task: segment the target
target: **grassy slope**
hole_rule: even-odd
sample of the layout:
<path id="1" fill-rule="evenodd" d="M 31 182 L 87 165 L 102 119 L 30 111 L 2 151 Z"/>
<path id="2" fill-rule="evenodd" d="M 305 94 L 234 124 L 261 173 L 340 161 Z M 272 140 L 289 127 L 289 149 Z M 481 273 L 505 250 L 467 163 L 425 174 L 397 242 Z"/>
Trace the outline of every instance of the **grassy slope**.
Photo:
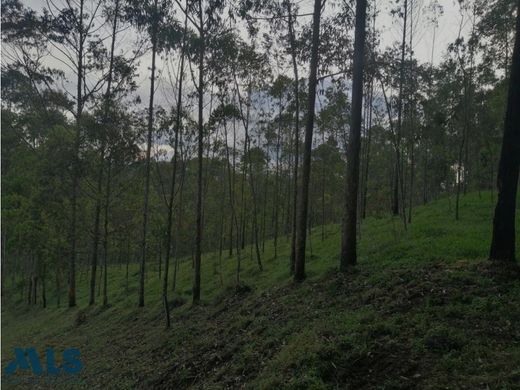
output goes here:
<path id="1" fill-rule="evenodd" d="M 517 268 L 492 266 L 485 258 L 489 247 L 492 206 L 489 193 L 483 193 L 481 200 L 476 193 L 462 197 L 461 221 L 454 221 L 448 198 L 416 209 L 413 223 L 405 233 L 399 219 L 368 219 L 362 226 L 359 266 L 352 274 L 340 275 L 336 272 L 339 237 L 338 226 L 327 226 L 325 240 L 321 241 L 321 228 L 314 229 L 312 237 L 312 254 L 308 261 L 308 280 L 300 285 L 293 285 L 288 274 L 288 243 L 283 238 L 278 259 L 273 259 L 272 242 L 266 243 L 263 272 L 257 271 L 256 262 L 247 257 L 243 261 L 242 281 L 246 287 L 234 289 L 235 260 L 224 256 L 222 267 L 223 288 L 214 270 L 216 255 L 209 254 L 203 258 L 202 305 L 193 308 L 189 303 L 173 309 L 173 328 L 165 331 L 160 300 L 160 282 L 155 270 L 151 270 L 147 282 L 146 308 L 137 308 L 137 267 L 132 267 L 129 293 L 125 292 L 124 268 L 109 268 L 110 307 L 87 308 L 87 279 L 84 275 L 79 284 L 79 309 L 56 308 L 52 301 L 49 309 L 31 308 L 17 301 L 18 293 L 5 302 L 2 312 L 2 368 L 11 357 L 13 346 L 36 346 L 41 352 L 49 345 L 60 351 L 68 347 L 80 347 L 85 368 L 80 376 L 85 388 L 211 388 L 234 387 L 261 388 L 520 388 L 520 275 Z M 185 262 L 180 267 L 179 295 L 189 302 L 191 279 L 190 262 Z"/>

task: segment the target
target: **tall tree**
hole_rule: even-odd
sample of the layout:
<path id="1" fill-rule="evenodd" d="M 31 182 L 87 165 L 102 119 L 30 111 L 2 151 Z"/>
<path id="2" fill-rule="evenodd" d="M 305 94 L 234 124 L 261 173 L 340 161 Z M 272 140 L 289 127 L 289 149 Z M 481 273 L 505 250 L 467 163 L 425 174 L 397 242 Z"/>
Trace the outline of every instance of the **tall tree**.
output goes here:
<path id="1" fill-rule="evenodd" d="M 199 35 L 198 70 L 199 71 L 198 78 L 197 92 L 198 98 L 198 121 L 197 164 L 197 194 L 196 217 L 195 255 L 194 276 L 192 294 L 193 303 L 198 303 L 200 300 L 201 260 L 201 247 L 203 223 L 202 218 L 202 200 L 203 185 L 202 181 L 203 169 L 203 150 L 204 128 L 203 112 L 204 106 L 204 73 L 205 37 L 204 14 L 203 9 L 202 0 L 198 0 L 198 23 L 197 27 Z"/>
<path id="2" fill-rule="evenodd" d="M 350 135 L 347 150 L 346 199 L 346 204 L 342 230 L 342 241 L 340 263 L 340 270 L 345 271 L 348 267 L 357 264 L 357 250 L 356 246 L 357 236 L 358 189 L 359 183 L 360 154 L 363 94 L 363 74 L 364 60 L 366 12 L 367 0 L 357 0 L 356 5 L 355 39 L 354 46 L 353 73 L 351 115 Z"/>
<path id="3" fill-rule="evenodd" d="M 294 277 L 295 281 L 302 281 L 305 277 L 305 255 L 307 228 L 308 206 L 310 176 L 311 164 L 311 157 L 315 109 L 317 78 L 317 72 L 319 56 L 321 7 L 322 8 L 321 0 L 315 0 L 314 5 L 312 35 L 312 44 L 308 88 L 309 88 L 308 97 L 307 119 L 305 131 L 305 138 L 303 154 L 302 174 L 298 208 L 298 215 L 295 266 Z"/>
<path id="4" fill-rule="evenodd" d="M 298 174 L 299 164 L 300 122 L 299 80 L 297 59 L 296 52 L 296 43 L 294 27 L 294 18 L 291 7 L 291 0 L 287 0 L 286 4 L 288 16 L 288 27 L 291 58 L 294 81 L 294 95 L 295 103 L 294 126 L 294 154 L 293 177 L 293 197 L 292 230 L 291 243 L 290 266 L 290 271 L 294 273 L 296 253 L 297 210 L 298 198 Z"/>
<path id="5" fill-rule="evenodd" d="M 408 0 L 404 0 L 402 15 L 403 15 L 403 28 L 401 48 L 401 55 L 399 73 L 399 87 L 397 107 L 397 117 L 395 141 L 396 157 L 394 179 L 393 198 L 392 211 L 394 215 L 399 215 L 401 205 L 403 208 L 403 218 L 406 223 L 406 219 L 404 211 L 404 199 L 400 200 L 399 201 L 400 194 L 404 198 L 404 194 L 402 190 L 404 181 L 403 175 L 402 162 L 401 140 L 402 134 L 402 124 L 403 98 L 404 100 L 403 91 L 405 80 L 405 64 L 406 42 L 408 11 Z"/>
<path id="6" fill-rule="evenodd" d="M 101 211 L 103 178 L 105 167 L 106 137 L 102 136 L 101 144 L 99 152 L 99 169 L 96 196 L 96 201 L 94 223 L 94 232 L 92 254 L 89 306 L 95 303 L 95 293 L 96 271 L 99 251 L 100 221 Z M 106 89 L 104 97 L 104 101 L 103 124 L 107 124 L 108 120 L 111 96 L 115 53 L 115 47 L 119 14 L 119 0 L 115 0 L 113 12 L 111 46 L 110 45 L 109 64 Z M 105 265 L 105 279 L 106 277 L 106 263 Z M 104 294 L 104 301 L 106 298 L 106 294 Z"/>
<path id="7" fill-rule="evenodd" d="M 155 83 L 156 73 L 156 56 L 164 47 L 164 25 L 166 25 L 167 11 L 169 4 L 163 1 L 154 0 L 145 2 L 134 0 L 127 0 L 128 4 L 125 10 L 128 19 L 136 26 L 138 30 L 144 30 L 151 42 L 150 92 L 149 96 L 146 129 L 146 148 L 144 165 L 145 165 L 143 208 L 140 264 L 139 277 L 138 306 L 140 307 L 144 306 L 144 296 L 145 270 L 147 255 L 147 248 L 149 213 L 150 187 L 151 154 L 154 125 L 154 100 L 156 89 Z"/>
<path id="8" fill-rule="evenodd" d="M 170 328 L 170 316 L 167 293 L 168 287 L 169 264 L 170 260 L 172 238 L 173 216 L 174 200 L 178 161 L 179 137 L 181 131 L 182 121 L 182 96 L 183 88 L 184 68 L 186 41 L 187 19 L 185 17 L 183 40 L 181 48 L 181 58 L 179 68 L 178 82 L 177 101 L 175 116 L 174 133 L 174 145 L 172 161 L 172 177 L 168 205 L 167 225 L 165 251 L 166 249 L 163 284 L 163 302 L 165 310 L 166 323 L 166 327 Z"/>
<path id="9" fill-rule="evenodd" d="M 100 48 L 101 40 L 95 40 L 94 27 L 102 1 L 96 1 L 89 3 L 91 7 L 87 10 L 86 0 L 80 0 L 76 2 L 64 1 L 61 6 L 57 3 L 47 2 L 49 8 L 45 10 L 44 21 L 51 26 L 49 33 L 53 46 L 58 52 L 63 53 L 68 67 L 73 69 L 76 76 L 75 110 L 73 112 L 75 122 L 74 151 L 71 167 L 70 223 L 69 232 L 69 243 L 68 304 L 70 308 L 76 305 L 76 263 L 78 236 L 77 232 L 78 218 L 78 199 L 80 176 L 80 152 L 83 134 L 82 123 L 83 112 L 87 102 L 102 86 L 105 80 L 104 76 L 99 78 L 92 87 L 87 87 L 86 73 L 95 67 L 91 60 L 97 58 L 95 51 Z"/>
<path id="10" fill-rule="evenodd" d="M 513 53 L 513 60 L 510 75 L 509 89 L 502 144 L 497 180 L 498 198 L 493 221 L 493 229 L 490 258 L 500 260 L 515 261 L 515 224 L 516 202 L 519 175 L 520 157 L 520 111 L 517 107 L 520 107 L 520 1 L 517 2 L 516 38 Z"/>

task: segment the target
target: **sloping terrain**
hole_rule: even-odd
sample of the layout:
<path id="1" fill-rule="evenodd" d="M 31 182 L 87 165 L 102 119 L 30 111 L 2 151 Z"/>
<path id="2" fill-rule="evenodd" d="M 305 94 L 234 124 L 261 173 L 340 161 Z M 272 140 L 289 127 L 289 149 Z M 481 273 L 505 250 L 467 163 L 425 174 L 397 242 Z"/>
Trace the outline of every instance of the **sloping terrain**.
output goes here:
<path id="1" fill-rule="evenodd" d="M 216 254 L 208 254 L 203 260 L 203 303 L 195 307 L 190 305 L 191 263 L 182 262 L 178 292 L 172 299 L 172 329 L 164 329 L 163 311 L 160 302 L 160 280 L 154 266 L 149 267 L 145 308 L 137 308 L 137 266 L 131 268 L 129 289 L 127 293 L 124 267 L 114 266 L 109 269 L 110 306 L 87 307 L 87 274 L 81 276 L 79 309 L 56 308 L 52 301 L 47 309 L 28 307 L 15 292 L 5 298 L 2 310 L 2 369 L 13 356 L 13 348 L 35 346 L 42 354 L 49 345 L 59 351 L 71 347 L 79 348 L 84 368 L 78 377 L 36 378 L 27 372 L 1 380 L 7 388 L 49 388 L 170 389 L 197 388 L 306 389 L 310 388 L 383 389 L 437 389 L 441 388 L 492 389 L 520 389 L 520 272 L 515 265 L 494 264 L 486 260 L 492 211 L 491 193 L 470 194 L 463 198 L 461 220 L 454 221 L 448 198 L 417 209 L 412 225 L 405 232 L 399 219 L 371 218 L 363 223 L 360 247 L 361 259 L 356 269 L 346 275 L 337 272 L 338 226 L 327 226 L 323 241 L 320 226 L 312 232 L 308 264 L 308 280 L 294 285 L 288 274 L 288 248 L 285 239 L 277 259 L 273 258 L 272 242 L 265 243 L 264 271 L 260 272 L 248 254 L 243 260 L 242 284 L 238 288 L 234 283 L 235 258 L 224 257 L 220 266 Z"/>

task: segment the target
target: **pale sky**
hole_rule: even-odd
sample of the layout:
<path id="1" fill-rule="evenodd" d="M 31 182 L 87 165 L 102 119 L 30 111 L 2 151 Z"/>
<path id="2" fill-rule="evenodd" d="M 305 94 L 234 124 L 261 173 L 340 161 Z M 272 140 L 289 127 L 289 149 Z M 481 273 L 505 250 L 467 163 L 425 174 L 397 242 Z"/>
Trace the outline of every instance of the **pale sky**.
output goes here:
<path id="1" fill-rule="evenodd" d="M 413 48 L 415 57 L 421 62 L 430 62 L 432 53 L 432 43 L 434 28 L 431 22 L 428 10 L 433 0 L 407 0 L 413 8 L 414 38 Z M 448 44 L 454 41 L 458 35 L 461 17 L 457 0 L 436 0 L 443 7 L 443 13 L 439 18 L 435 38 L 435 51 L 433 59 L 434 64 L 438 64 L 442 59 Z M 381 33 L 381 50 L 400 41 L 402 32 L 402 21 L 390 15 L 391 7 L 395 8 L 395 0 L 377 0 L 378 14 L 376 24 L 377 28 Z M 146 55 L 140 60 L 139 77 L 139 94 L 144 101 L 149 93 L 149 77 L 147 69 L 150 65 L 150 55 Z M 158 90 L 161 96 L 161 90 L 169 89 L 169 82 L 166 73 L 166 65 L 159 60 L 159 71 L 162 75 Z M 132 39 L 132 34 L 126 33 L 120 34 L 118 45 L 119 51 L 124 51 Z M 46 0 L 23 0 L 26 5 L 36 10 L 40 10 L 46 6 Z M 301 0 L 297 2 L 300 8 L 300 13 L 312 12 L 313 0 Z M 326 1 L 324 14 L 329 14 L 334 11 Z M 168 100 L 166 96 L 157 97 L 166 104 Z M 48 59 L 54 65 L 60 67 L 56 60 Z M 57 0 L 54 4 L 59 4 L 61 0 Z M 304 69 L 302 75 L 307 74 Z M 466 30 L 468 23 L 466 20 Z"/>
<path id="2" fill-rule="evenodd" d="M 409 6 L 414 9 L 410 16 L 413 21 L 414 29 L 413 46 L 415 58 L 421 63 L 430 62 L 432 57 L 432 44 L 434 29 L 429 10 L 433 2 L 439 3 L 443 10 L 438 19 L 438 26 L 435 32 L 435 50 L 432 63 L 438 64 L 444 55 L 448 44 L 454 41 L 458 36 L 461 23 L 461 16 L 457 0 L 408 0 Z M 381 34 L 380 51 L 401 41 L 403 20 L 391 15 L 391 9 L 396 7 L 396 0 L 376 0 L 378 12 L 376 27 Z M 171 107 L 174 103 L 174 89 L 171 85 L 168 74 L 166 61 L 158 60 L 158 72 L 156 104 Z M 149 95 L 149 78 L 150 54 L 146 53 L 140 60 L 140 64 L 138 70 L 139 76 L 137 81 L 138 87 L 137 93 L 141 98 L 144 108 Z M 117 51 L 118 55 L 131 49 L 131 45 L 135 38 L 135 33 L 130 29 L 118 35 Z M 70 71 L 55 59 L 49 57 L 49 65 L 63 69 L 70 80 L 63 86 L 70 91 L 75 91 L 75 82 Z M 312 12 L 313 0 L 295 0 L 300 8 L 299 14 Z M 38 11 L 47 6 L 47 0 L 23 0 L 24 4 Z M 325 6 L 324 15 L 330 15 L 334 10 L 328 0 Z M 465 17 L 462 32 L 466 33 L 471 23 Z M 300 25 L 310 22 L 310 16 L 299 19 Z M 307 76 L 306 63 L 301 69 L 300 75 Z M 55 4 L 60 4 L 60 0 L 53 0 Z M 171 69 L 175 67 L 170 64 Z M 166 150 L 170 148 L 165 145 Z"/>

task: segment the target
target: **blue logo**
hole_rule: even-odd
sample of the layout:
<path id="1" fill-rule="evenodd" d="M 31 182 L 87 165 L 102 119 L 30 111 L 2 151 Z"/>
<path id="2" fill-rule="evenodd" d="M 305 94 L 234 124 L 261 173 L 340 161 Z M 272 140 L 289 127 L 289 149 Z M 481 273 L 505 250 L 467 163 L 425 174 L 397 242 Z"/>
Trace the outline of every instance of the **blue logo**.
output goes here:
<path id="1" fill-rule="evenodd" d="M 31 370 L 34 375 L 39 376 L 45 374 L 53 376 L 57 376 L 61 374 L 79 374 L 83 367 L 80 357 L 80 349 L 72 348 L 65 349 L 62 354 L 61 365 L 57 363 L 55 351 L 53 348 L 47 348 L 45 354 L 45 365 L 42 361 L 36 349 L 32 348 L 14 348 L 14 359 L 8 363 L 4 370 L 4 375 L 9 376 L 21 371 Z"/>

